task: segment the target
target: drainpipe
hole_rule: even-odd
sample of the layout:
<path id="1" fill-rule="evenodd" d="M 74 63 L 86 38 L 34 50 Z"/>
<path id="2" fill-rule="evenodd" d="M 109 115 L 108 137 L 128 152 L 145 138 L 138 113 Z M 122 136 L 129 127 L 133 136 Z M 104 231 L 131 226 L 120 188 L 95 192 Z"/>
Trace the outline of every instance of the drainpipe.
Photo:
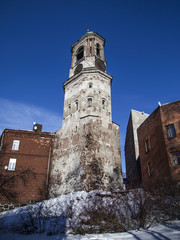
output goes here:
<path id="1" fill-rule="evenodd" d="M 50 165 L 51 157 L 51 149 L 52 149 L 50 145 L 49 155 L 48 160 L 47 174 L 46 181 L 46 197 L 47 195 L 48 191 L 47 193 L 48 189 L 49 178 L 49 174 Z"/>

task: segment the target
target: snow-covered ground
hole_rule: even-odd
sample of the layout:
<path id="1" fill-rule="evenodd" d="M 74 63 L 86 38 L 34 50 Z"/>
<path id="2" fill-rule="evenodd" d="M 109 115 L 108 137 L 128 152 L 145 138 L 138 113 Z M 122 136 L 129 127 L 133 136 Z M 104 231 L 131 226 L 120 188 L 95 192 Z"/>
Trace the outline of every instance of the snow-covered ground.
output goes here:
<path id="1" fill-rule="evenodd" d="M 157 220 L 162 222 L 162 217 L 167 216 L 154 205 L 154 199 L 152 202 L 152 197 L 141 189 L 133 191 L 129 192 L 112 193 L 100 191 L 83 192 L 76 192 L 72 194 L 64 195 L 40 203 L 5 212 L 0 214 L 0 240 L 71 240 L 88 240 L 86 239 L 97 240 L 133 239 L 142 240 L 154 239 L 161 240 L 180 240 L 180 221 L 167 222 L 164 224 L 157 224 Z M 178 218 L 178 211 L 175 204 L 173 205 L 176 219 Z M 163 205 L 164 209 L 168 206 L 169 210 L 172 203 L 168 201 L 167 205 Z M 93 234 L 83 234 L 88 232 Z M 72 233 L 76 233 L 76 235 L 72 235 Z M 104 232 L 101 234 L 98 232 Z"/>
<path id="2" fill-rule="evenodd" d="M 155 240 L 153 239 L 162 240 L 179 240 L 180 238 L 180 221 L 172 221 L 174 222 L 163 224 L 165 225 L 158 224 L 148 230 L 132 231 L 125 233 L 117 233 L 109 234 L 111 233 L 99 234 L 87 234 L 83 236 L 79 235 L 67 235 L 59 234 L 52 236 L 48 236 L 45 234 L 31 234 L 25 235 L 13 233 L 6 233 L 0 232 L 0 239 L 3 240 L 122 240 L 134 240 L 132 239 L 141 240 Z"/>

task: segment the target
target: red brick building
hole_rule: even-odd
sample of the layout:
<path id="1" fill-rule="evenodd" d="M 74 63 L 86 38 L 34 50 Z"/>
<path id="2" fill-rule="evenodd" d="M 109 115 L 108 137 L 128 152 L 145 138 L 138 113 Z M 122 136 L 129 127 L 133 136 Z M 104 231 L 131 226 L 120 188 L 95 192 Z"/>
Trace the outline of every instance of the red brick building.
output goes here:
<path id="1" fill-rule="evenodd" d="M 48 181 L 51 156 L 53 138 L 54 134 L 47 132 L 32 131 L 16 130 L 5 129 L 2 134 L 0 141 L 0 179 L 1 189 L 0 202 L 5 203 L 12 202 L 12 197 L 14 196 L 14 201 L 20 203 L 27 203 L 30 201 L 39 201 L 47 198 L 47 193 Z M 37 128 L 35 125 L 35 130 Z"/>
<path id="2" fill-rule="evenodd" d="M 171 103 L 162 105 L 155 109 L 155 110 L 141 125 L 137 130 L 138 134 L 139 150 L 141 170 L 142 179 L 142 183 L 144 187 L 152 186 L 156 183 L 170 180 L 175 181 L 180 181 L 180 101 L 176 101 Z"/>

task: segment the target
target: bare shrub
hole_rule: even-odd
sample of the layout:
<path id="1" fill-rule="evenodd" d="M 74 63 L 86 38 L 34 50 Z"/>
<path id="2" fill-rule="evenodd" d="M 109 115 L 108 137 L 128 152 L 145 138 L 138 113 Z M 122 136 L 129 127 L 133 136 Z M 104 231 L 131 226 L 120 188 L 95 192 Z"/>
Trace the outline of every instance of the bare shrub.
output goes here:
<path id="1" fill-rule="evenodd" d="M 17 202 L 17 196 L 18 198 L 15 188 L 17 182 L 20 181 L 22 182 L 24 186 L 26 186 L 27 180 L 30 178 L 35 178 L 36 176 L 36 174 L 30 169 L 26 169 L 25 171 L 22 167 L 22 169 L 15 172 L 11 172 L 11 175 L 7 174 L 9 175 L 4 174 L 0 174 L 0 196 L 2 196 L 3 197 L 5 201 L 16 202 Z M 4 171 L 6 170 L 1 170 Z"/>
<path id="2" fill-rule="evenodd" d="M 138 229 L 142 228 L 147 229 L 154 223 L 155 219 L 153 215 L 153 202 L 150 194 L 146 193 L 141 190 L 134 190 L 134 191 L 122 193 L 109 193 L 105 195 L 100 192 L 93 196 L 90 195 L 87 199 L 83 209 L 79 217 L 79 227 L 76 226 L 72 231 L 76 234 L 94 233 L 113 232 L 123 232 L 128 231 L 134 229 Z"/>
<path id="3" fill-rule="evenodd" d="M 146 192 L 141 189 L 136 189 L 130 191 L 112 192 L 114 193 L 100 191 L 96 190 L 88 193 L 84 193 L 72 194 L 60 197 L 49 202 L 46 201 L 20 209 L 18 216 L 17 223 L 12 226 L 11 229 L 17 232 L 24 233 L 40 233 L 45 232 L 49 235 L 60 233 L 82 234 L 81 235 L 88 233 L 123 232 L 142 228 L 147 229 L 155 223 L 155 222 L 168 220 L 172 218 L 167 211 L 170 203 L 174 213 L 177 212 L 177 207 L 178 203 L 172 198 L 166 198 L 166 202 L 159 197 L 152 196 L 151 194 Z"/>
<path id="4" fill-rule="evenodd" d="M 161 181 L 159 181 L 150 186 L 147 186 L 145 190 L 150 193 L 154 200 L 154 207 L 158 213 L 157 215 L 156 213 L 157 220 L 162 222 L 167 221 L 175 220 L 180 218 L 180 188 L 177 181 L 173 181 L 170 179 L 164 179 Z"/>

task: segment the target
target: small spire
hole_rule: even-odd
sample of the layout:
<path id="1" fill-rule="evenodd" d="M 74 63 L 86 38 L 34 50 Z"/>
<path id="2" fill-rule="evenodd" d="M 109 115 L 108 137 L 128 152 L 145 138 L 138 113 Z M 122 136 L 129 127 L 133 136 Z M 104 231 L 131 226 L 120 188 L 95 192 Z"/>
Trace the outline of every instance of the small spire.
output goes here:
<path id="1" fill-rule="evenodd" d="M 87 30 L 87 34 L 89 31 L 89 23 L 90 22 L 86 21 Z"/>

